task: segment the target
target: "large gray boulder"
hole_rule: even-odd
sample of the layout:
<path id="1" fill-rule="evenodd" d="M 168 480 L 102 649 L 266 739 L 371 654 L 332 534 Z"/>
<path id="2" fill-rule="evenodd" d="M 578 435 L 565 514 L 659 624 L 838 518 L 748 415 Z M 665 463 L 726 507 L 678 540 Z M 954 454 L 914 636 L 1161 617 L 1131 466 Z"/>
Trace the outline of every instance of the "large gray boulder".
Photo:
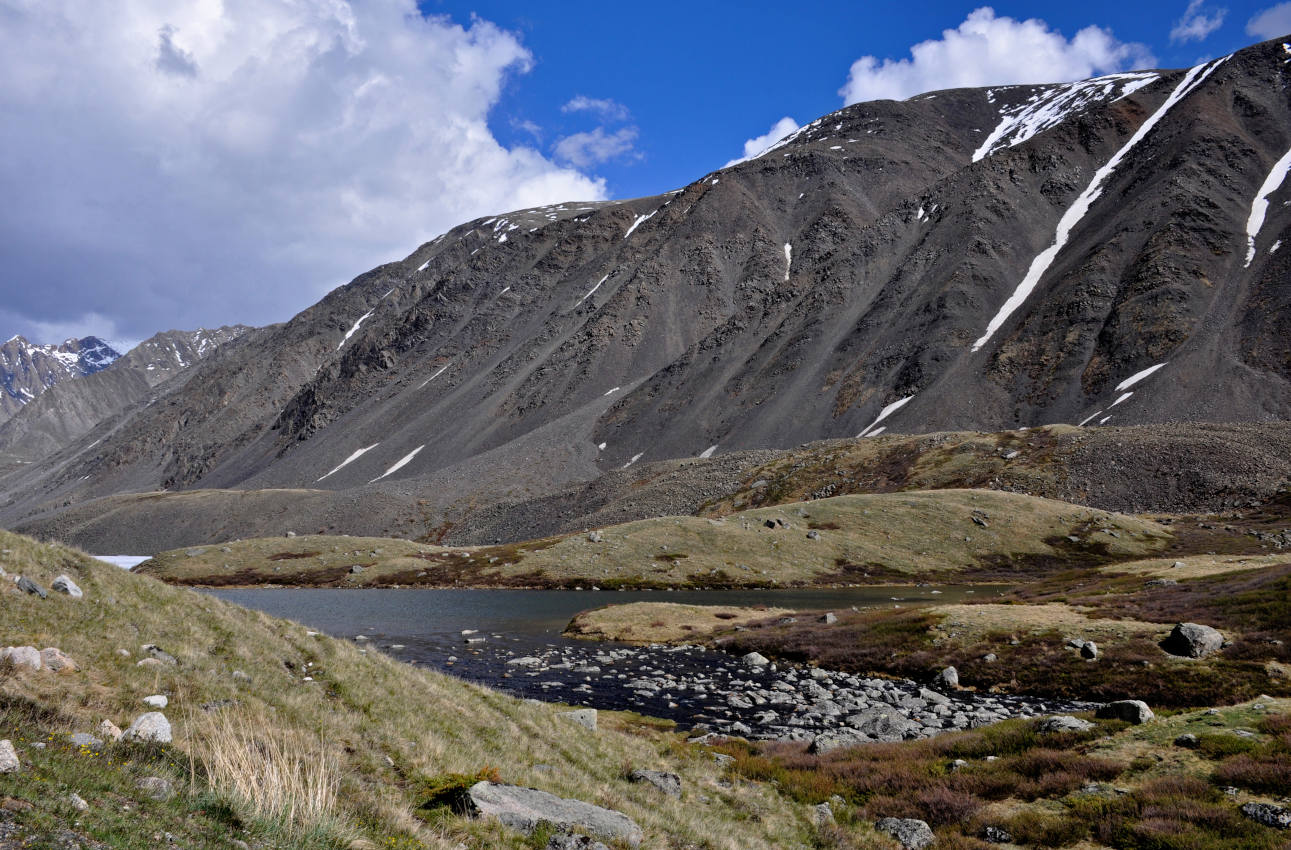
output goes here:
<path id="1" fill-rule="evenodd" d="M 9 739 L 0 740 L 0 774 L 16 772 L 20 767 L 20 763 L 16 751 Z"/>
<path id="2" fill-rule="evenodd" d="M 1138 725 L 1152 721 L 1155 716 L 1146 703 L 1140 700 L 1119 700 L 1104 705 L 1096 711 L 1096 717 L 1103 719 L 1119 719 Z"/>
<path id="3" fill-rule="evenodd" d="M 573 711 L 561 712 L 557 716 L 566 720 L 577 724 L 593 731 L 596 731 L 598 714 L 596 709 L 578 709 Z"/>
<path id="4" fill-rule="evenodd" d="M 24 576 L 18 579 L 16 585 L 18 589 L 32 595 L 36 595 L 43 599 L 47 598 L 47 591 L 37 583 Z"/>
<path id="5" fill-rule="evenodd" d="M 166 717 L 160 712 L 148 712 L 137 717 L 123 733 L 121 740 L 128 741 L 167 743 L 172 742 L 172 732 L 170 724 Z"/>
<path id="6" fill-rule="evenodd" d="M 921 850 L 935 843 L 936 839 L 930 827 L 925 821 L 907 818 L 883 818 L 875 823 L 875 829 L 890 836 L 896 840 L 907 850 Z"/>
<path id="7" fill-rule="evenodd" d="M 634 769 L 628 776 L 629 781 L 636 783 L 646 783 L 651 785 L 666 794 L 675 797 L 680 797 L 682 785 L 680 777 L 676 774 L 668 772 L 643 769 Z"/>
<path id="8" fill-rule="evenodd" d="M 59 672 L 63 670 L 70 670 L 75 671 L 77 667 L 73 660 L 59 649 L 54 647 L 48 647 L 41 651 L 40 656 L 44 667 L 49 670 L 55 672 Z"/>
<path id="9" fill-rule="evenodd" d="M 644 836 L 639 826 L 624 814 L 580 801 L 564 799 L 540 790 L 482 781 L 470 787 L 468 794 L 471 804 L 480 815 L 494 817 L 507 826 L 527 834 L 532 832 L 541 822 L 549 822 L 558 829 L 578 828 L 601 838 L 623 840 L 635 848 Z"/>
<path id="10" fill-rule="evenodd" d="M 75 582 L 68 576 L 64 574 L 59 576 L 53 581 L 51 586 L 53 590 L 63 593 L 73 598 L 79 599 L 83 597 L 83 592 Z"/>
<path id="11" fill-rule="evenodd" d="M 1191 658 L 1201 658 L 1220 650 L 1224 643 L 1224 636 L 1212 627 L 1194 623 L 1178 623 L 1173 629 L 1170 634 L 1160 645 L 1163 650 L 1172 655 Z"/>
<path id="12" fill-rule="evenodd" d="M 15 647 L 11 646 L 0 649 L 0 661 L 7 660 L 16 667 L 26 667 L 33 670 L 40 670 L 43 665 L 40 651 L 32 646 L 23 646 Z"/>
<path id="13" fill-rule="evenodd" d="M 1247 817 L 1263 825 L 1280 829 L 1291 829 L 1291 809 L 1271 804 L 1250 802 L 1241 806 L 1241 812 Z"/>
<path id="14" fill-rule="evenodd" d="M 951 690 L 959 688 L 959 678 L 957 670 L 954 666 L 948 666 L 937 675 L 934 680 L 934 685 Z"/>
<path id="15" fill-rule="evenodd" d="M 757 652 L 750 652 L 742 657 L 743 662 L 748 665 L 754 667 L 763 667 L 769 664 L 769 659 Z"/>
<path id="16" fill-rule="evenodd" d="M 867 734 L 855 729 L 845 727 L 827 731 L 815 736 L 808 748 L 808 752 L 814 754 L 824 754 L 839 749 L 856 746 L 873 740 Z"/>
<path id="17" fill-rule="evenodd" d="M 1055 715 L 1040 720 L 1036 727 L 1038 731 L 1048 733 L 1077 732 L 1084 732 L 1094 727 L 1094 723 L 1068 715 Z"/>
<path id="18" fill-rule="evenodd" d="M 907 733 L 918 729 L 919 725 L 892 707 L 879 705 L 869 708 L 847 717 L 848 726 L 861 732 L 873 739 L 883 741 L 898 741 L 903 739 Z"/>

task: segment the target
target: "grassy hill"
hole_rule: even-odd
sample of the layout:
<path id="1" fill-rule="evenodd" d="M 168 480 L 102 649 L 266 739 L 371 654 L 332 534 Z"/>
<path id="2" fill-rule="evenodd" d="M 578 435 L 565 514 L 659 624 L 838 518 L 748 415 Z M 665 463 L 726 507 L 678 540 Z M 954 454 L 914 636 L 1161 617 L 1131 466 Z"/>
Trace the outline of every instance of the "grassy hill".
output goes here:
<path id="1" fill-rule="evenodd" d="M 273 584 L 321 586 L 510 586 L 689 587 L 786 586 L 919 581 L 1012 581 L 1074 566 L 1088 566 L 1139 558 L 1164 550 L 1172 541 L 1171 531 L 1151 521 L 1014 493 L 972 490 L 935 491 L 841 496 L 804 503 L 740 511 L 720 518 L 662 517 L 606 527 L 594 535 L 578 534 L 500 546 L 445 548 L 392 539 L 313 536 L 256 539 L 164 552 L 140 567 L 140 571 L 170 582 L 202 585 Z"/>

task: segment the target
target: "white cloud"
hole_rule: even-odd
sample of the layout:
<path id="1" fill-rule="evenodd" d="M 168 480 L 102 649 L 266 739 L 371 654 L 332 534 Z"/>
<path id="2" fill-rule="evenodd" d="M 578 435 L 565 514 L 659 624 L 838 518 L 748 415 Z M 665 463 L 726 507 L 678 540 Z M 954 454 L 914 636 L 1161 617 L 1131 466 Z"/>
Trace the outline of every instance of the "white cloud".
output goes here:
<path id="1" fill-rule="evenodd" d="M 1020 21 L 1007 17 L 996 17 L 992 8 L 984 7 L 971 12 L 958 28 L 943 31 L 941 39 L 921 42 L 910 49 L 911 58 L 895 60 L 864 56 L 852 64 L 847 83 L 840 91 L 846 104 L 879 99 L 904 99 L 919 93 L 946 88 L 1069 81 L 1132 68 L 1153 67 L 1156 61 L 1145 45 L 1118 41 L 1110 31 L 1092 25 L 1080 30 L 1070 40 L 1037 18 Z"/>
<path id="2" fill-rule="evenodd" d="M 579 168 L 587 168 L 613 159 L 630 155 L 634 152 L 634 144 L 639 131 L 634 127 L 624 127 L 612 133 L 607 133 L 603 127 L 598 127 L 591 131 L 576 133 L 559 139 L 553 149 L 557 159 Z"/>
<path id="3" fill-rule="evenodd" d="M 1291 2 L 1284 2 L 1275 5 L 1258 13 L 1249 20 L 1246 26 L 1246 34 L 1263 39 L 1270 39 L 1291 34 Z"/>
<path id="4" fill-rule="evenodd" d="M 729 167 L 754 157 L 763 152 L 772 145 L 800 128 L 796 121 L 789 116 L 785 116 L 777 121 L 768 132 L 760 136 L 746 140 L 743 147 L 743 156 L 726 163 L 723 167 Z"/>
<path id="5" fill-rule="evenodd" d="M 1219 9 L 1209 14 L 1202 10 L 1204 0 L 1190 0 L 1184 14 L 1176 23 L 1169 34 L 1172 43 L 1185 43 L 1189 41 L 1202 41 L 1222 25 L 1227 9 Z"/>
<path id="6" fill-rule="evenodd" d="M 573 98 L 561 107 L 561 111 L 566 113 L 575 112 L 594 112 L 611 121 L 626 121 L 630 114 L 628 109 L 624 106 L 611 99 L 597 99 L 579 95 Z"/>
<path id="7" fill-rule="evenodd" d="M 112 334 L 137 339 L 162 328 L 280 320 L 311 303 L 323 292 L 379 263 L 403 256 L 423 240 L 471 217 L 559 200 L 604 198 L 604 184 L 524 146 L 504 147 L 491 134 L 486 118 L 510 76 L 528 70 L 532 57 L 513 35 L 478 19 L 467 27 L 418 13 L 415 0 L 222 0 L 121 0 L 112 4 L 44 0 L 3 5 L 0 51 L 0 184 L 6 188 L 0 227 L 7 279 L 30 284 L 5 288 L 5 317 L 34 331 L 34 321 L 52 330 L 69 316 L 100 316 Z"/>

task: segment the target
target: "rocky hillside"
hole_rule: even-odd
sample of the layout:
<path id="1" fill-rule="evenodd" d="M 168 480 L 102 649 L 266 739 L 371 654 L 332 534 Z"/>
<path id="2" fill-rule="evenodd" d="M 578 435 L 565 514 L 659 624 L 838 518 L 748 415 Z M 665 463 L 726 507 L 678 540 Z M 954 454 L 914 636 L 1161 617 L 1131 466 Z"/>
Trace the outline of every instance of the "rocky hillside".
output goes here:
<path id="1" fill-rule="evenodd" d="M 154 335 L 108 365 L 76 381 L 60 383 L 27 404 L 0 426 L 0 455 L 31 461 L 51 454 L 91 431 L 98 424 L 154 397 L 154 389 L 214 352 L 216 348 L 239 337 L 252 328 L 239 325 L 191 331 L 167 331 Z"/>
<path id="2" fill-rule="evenodd" d="M 638 463 L 898 432 L 1031 427 L 1056 422 L 1089 427 L 1187 421 L 1270 421 L 1291 417 L 1287 258 L 1280 239 L 1291 222 L 1281 182 L 1291 164 L 1291 109 L 1282 93 L 1291 69 L 1283 43 L 1273 40 L 1191 69 L 1124 74 L 1069 84 L 956 90 L 851 106 L 818 120 L 767 152 L 663 195 L 624 202 L 556 205 L 471 221 L 340 288 L 284 325 L 258 330 L 119 423 L 98 444 L 87 438 L 0 480 L 9 497 L 0 518 L 10 524 L 123 491 L 294 488 L 341 491 L 351 513 L 375 494 L 406 501 L 472 489 L 484 504 L 538 498 Z M 433 526 L 445 518 L 432 504 L 424 513 Z"/>
<path id="3" fill-rule="evenodd" d="M 40 345 L 32 343 L 20 335 L 14 335 L 0 347 L 0 415 L 0 422 L 8 419 L 47 390 L 63 382 L 100 371 L 116 360 L 120 355 L 101 339 L 91 336 L 80 339 L 68 339 L 58 345 Z"/>

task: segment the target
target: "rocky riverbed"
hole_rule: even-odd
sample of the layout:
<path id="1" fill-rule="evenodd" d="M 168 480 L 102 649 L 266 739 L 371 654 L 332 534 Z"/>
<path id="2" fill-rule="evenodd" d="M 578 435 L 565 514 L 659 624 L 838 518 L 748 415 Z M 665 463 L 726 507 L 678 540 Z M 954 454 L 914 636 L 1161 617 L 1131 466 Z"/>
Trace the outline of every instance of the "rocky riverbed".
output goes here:
<path id="1" fill-rule="evenodd" d="M 465 634 L 461 652 L 444 657 L 420 659 L 446 672 L 526 697 L 604 709 L 629 710 L 676 721 L 681 727 L 748 738 L 811 741 L 819 751 L 866 741 L 891 741 L 924 737 L 944 731 L 971 728 L 1005 719 L 1092 709 L 1096 704 L 1045 700 L 1007 695 L 978 694 L 949 687 L 941 678 L 936 688 L 911 681 L 870 678 L 817 668 L 777 665 L 755 654 L 741 658 L 691 645 L 631 647 L 611 644 L 516 646 L 501 635 Z M 394 645 L 385 648 L 413 660 L 418 653 L 406 646 Z"/>

